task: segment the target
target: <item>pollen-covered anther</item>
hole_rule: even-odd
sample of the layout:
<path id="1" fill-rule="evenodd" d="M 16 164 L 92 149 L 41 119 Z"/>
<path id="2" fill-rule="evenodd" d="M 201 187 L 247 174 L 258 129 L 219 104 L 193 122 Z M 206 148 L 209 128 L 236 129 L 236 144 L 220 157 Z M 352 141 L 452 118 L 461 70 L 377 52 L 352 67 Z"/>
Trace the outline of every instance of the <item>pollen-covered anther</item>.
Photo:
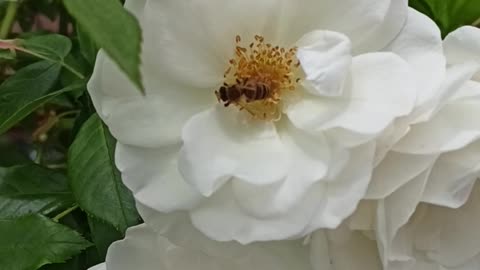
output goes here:
<path id="1" fill-rule="evenodd" d="M 301 78 L 295 77 L 300 64 L 296 56 L 297 48 L 284 48 L 279 46 L 275 46 L 269 43 L 265 44 L 265 38 L 259 35 L 256 35 L 253 42 L 247 43 L 247 46 L 242 46 L 242 38 L 236 35 L 235 42 L 235 46 L 234 57 L 229 60 L 229 65 L 224 74 L 225 82 L 215 93 L 219 101 L 226 106 L 232 104 L 236 106 L 241 110 L 245 110 L 257 119 L 277 121 L 281 116 L 281 109 L 282 97 L 287 92 L 295 90 Z"/>

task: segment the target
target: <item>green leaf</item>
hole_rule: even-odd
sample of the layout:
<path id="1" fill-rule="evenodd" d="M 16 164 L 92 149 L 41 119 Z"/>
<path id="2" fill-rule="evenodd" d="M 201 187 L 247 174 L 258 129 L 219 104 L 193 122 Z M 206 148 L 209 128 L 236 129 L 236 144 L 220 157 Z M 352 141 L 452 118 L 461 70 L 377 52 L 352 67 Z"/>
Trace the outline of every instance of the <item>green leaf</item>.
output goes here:
<path id="1" fill-rule="evenodd" d="M 84 79 L 85 77 L 77 68 L 69 64 L 66 59 L 70 52 L 72 48 L 72 43 L 70 39 L 64 36 L 56 34 L 46 35 L 34 36 L 27 39 L 21 39 L 17 40 L 13 48 L 41 59 L 56 63 L 68 70 L 80 79 Z"/>
<path id="2" fill-rule="evenodd" d="M 118 65 L 139 89 L 144 93 L 144 88 L 141 81 L 140 64 L 141 38 L 141 30 L 138 22 L 134 16 L 122 7 L 118 0 L 64 0 L 64 4 L 68 11 L 77 21 L 82 28 L 99 47 L 103 48 L 106 52 Z"/>
<path id="3" fill-rule="evenodd" d="M 100 260 L 98 257 L 97 250 L 92 246 L 84 251 L 83 253 L 76 256 L 71 259 L 65 263 L 53 264 L 45 265 L 38 270 L 86 270 L 93 266 L 105 261 L 105 259 Z"/>
<path id="4" fill-rule="evenodd" d="M 48 93 L 57 80 L 60 72 L 60 65 L 46 61 L 40 61 L 24 68 L 18 71 L 15 75 L 11 77 L 0 86 L 0 134 L 4 133 L 10 128 L 27 116 L 43 104 L 49 101 L 59 95 L 66 92 L 82 89 L 83 86 L 80 84 L 72 85 L 56 92 Z"/>
<path id="5" fill-rule="evenodd" d="M 15 124 L 32 111 L 21 113 L 33 101 L 46 95 L 56 82 L 59 75 L 61 67 L 59 65 L 45 61 L 41 61 L 27 66 L 17 71 L 15 75 L 6 80 L 3 84 L 0 85 L 0 134 L 5 132 L 9 128 Z"/>
<path id="6" fill-rule="evenodd" d="M 7 167 L 15 165 L 24 164 L 30 163 L 31 161 L 26 153 L 16 144 L 14 144 L 9 140 L 0 136 L 0 167 Z"/>
<path id="7" fill-rule="evenodd" d="M 47 169 L 37 165 L 30 164 L 3 169 L 3 175 L 0 174 L 0 219 L 18 217 L 34 213 L 39 213 L 45 215 L 55 213 L 74 204 L 73 196 L 69 190 L 68 181 L 65 175 L 57 171 Z"/>
<path id="8" fill-rule="evenodd" d="M 34 36 L 28 39 L 23 40 L 19 40 L 18 44 L 27 50 L 34 52 L 43 56 L 44 57 L 56 62 L 62 62 L 64 58 L 68 55 L 72 47 L 70 39 L 64 36 L 56 34 L 51 34 L 47 35 Z"/>
<path id="9" fill-rule="evenodd" d="M 91 68 L 81 55 L 79 51 L 75 51 L 70 53 L 65 59 L 65 63 L 80 73 L 86 75 L 91 72 Z M 64 87 L 66 87 L 72 84 L 83 83 L 87 84 L 85 78 L 80 78 L 71 72 L 65 69 L 63 69 L 59 77 L 61 85 Z M 82 91 L 75 94 L 82 95 Z"/>
<path id="10" fill-rule="evenodd" d="M 95 265 L 101 262 L 105 262 L 105 258 L 101 259 L 97 251 L 96 247 L 92 245 L 81 253 L 75 256 L 71 259 L 64 263 L 59 263 L 46 265 L 40 268 L 40 270 L 86 270 Z M 88 222 L 88 217 L 86 213 L 80 210 L 76 210 L 61 218 L 59 222 L 64 225 L 74 230 L 84 236 L 89 242 L 91 238 L 90 234 L 90 230 Z"/>
<path id="11" fill-rule="evenodd" d="M 9 50 L 1 49 L 0 52 L 0 60 L 11 60 L 15 59 L 16 56 L 15 53 Z"/>
<path id="12" fill-rule="evenodd" d="M 40 270 L 84 270 L 89 269 L 85 267 L 84 256 L 80 255 L 76 256 L 72 259 L 64 263 L 52 264 L 46 265 L 40 268 Z"/>
<path id="13" fill-rule="evenodd" d="M 122 234 L 118 231 L 112 226 L 108 224 L 101 221 L 96 220 L 95 218 L 89 217 L 88 222 L 90 227 L 92 240 L 94 242 L 99 255 L 102 259 L 104 261 L 109 247 L 112 243 L 123 238 Z"/>
<path id="14" fill-rule="evenodd" d="M 81 128 L 69 150 L 68 161 L 68 172 L 70 185 L 80 207 L 89 214 L 112 225 L 123 233 L 129 227 L 138 224 L 139 218 L 131 192 L 125 187 L 121 181 L 120 174 L 116 168 L 114 162 L 114 153 L 115 141 L 105 126 L 101 121 L 97 114 L 93 114 Z"/>
<path id="15" fill-rule="evenodd" d="M 445 36 L 459 27 L 472 24 L 480 18 L 480 2 L 477 0 L 411 0 L 409 4 L 412 7 L 425 14 L 434 20 L 440 28 L 442 32 L 442 36 Z"/>
<path id="16" fill-rule="evenodd" d="M 63 225 L 54 222 L 47 218 L 40 215 L 32 215 L 10 220 L 0 220 L 0 265 L 2 269 L 15 270 L 34 270 L 46 264 L 63 262 L 92 245 L 76 232 Z"/>
<path id="17" fill-rule="evenodd" d="M 96 57 L 98 50 L 95 44 L 81 26 L 77 25 L 77 32 L 81 53 L 86 60 L 93 66 L 95 62 Z"/>

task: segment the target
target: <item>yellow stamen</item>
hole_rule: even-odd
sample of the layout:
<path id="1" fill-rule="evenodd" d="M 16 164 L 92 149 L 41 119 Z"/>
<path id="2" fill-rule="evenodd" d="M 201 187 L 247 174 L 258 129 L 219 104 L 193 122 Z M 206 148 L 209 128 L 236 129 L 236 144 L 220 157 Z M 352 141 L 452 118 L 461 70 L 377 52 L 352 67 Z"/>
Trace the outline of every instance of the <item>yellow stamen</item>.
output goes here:
<path id="1" fill-rule="evenodd" d="M 286 92 L 295 90 L 301 78 L 295 78 L 300 63 L 296 57 L 297 47 L 287 49 L 282 47 L 264 43 L 265 39 L 261 35 L 256 35 L 253 42 L 249 43 L 246 47 L 241 46 L 242 38 L 237 35 L 235 39 L 236 45 L 233 59 L 229 59 L 229 65 L 224 73 L 225 81 L 221 89 L 215 92 L 217 98 L 227 106 L 231 104 L 237 106 L 240 110 L 244 110 L 250 113 L 255 119 L 270 120 L 275 121 L 280 119 L 281 115 L 281 107 L 282 97 Z"/>

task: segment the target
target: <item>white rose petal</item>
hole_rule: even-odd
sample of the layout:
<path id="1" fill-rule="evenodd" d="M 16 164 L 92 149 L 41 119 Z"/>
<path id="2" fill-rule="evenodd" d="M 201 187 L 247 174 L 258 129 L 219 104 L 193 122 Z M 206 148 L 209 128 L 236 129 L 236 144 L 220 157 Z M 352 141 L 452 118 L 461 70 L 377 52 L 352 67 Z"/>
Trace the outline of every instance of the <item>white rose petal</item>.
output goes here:
<path id="1" fill-rule="evenodd" d="M 444 42 L 445 54 L 449 64 L 457 64 L 466 62 L 471 61 L 475 61 L 480 63 L 480 32 L 477 28 L 469 26 L 464 26 L 451 33 L 446 37 Z"/>
<path id="2" fill-rule="evenodd" d="M 205 109 L 214 99 L 204 95 L 200 95 L 196 89 L 187 89 L 177 84 L 169 82 L 166 78 L 150 77 L 146 78 L 147 97 L 142 96 L 134 86 L 119 69 L 104 53 L 100 52 L 97 58 L 96 66 L 92 77 L 88 85 L 88 89 L 98 113 L 107 124 L 115 137 L 125 143 L 145 147 L 155 147 L 177 143 L 181 141 L 178 135 L 186 121 L 194 114 Z"/>
<path id="3" fill-rule="evenodd" d="M 479 225 L 478 213 L 479 197 L 479 189 L 477 185 L 466 204 L 459 208 L 452 209 L 424 204 L 419 205 L 415 214 L 408 223 L 403 226 L 400 232 L 396 237 L 390 248 L 396 248 L 396 252 L 384 257 L 384 261 L 385 269 L 437 269 L 456 270 L 461 269 L 476 270 L 480 265 L 480 248 L 478 244 L 479 239 L 476 232 Z M 403 249 L 397 248 L 403 244 Z M 427 266 L 431 268 L 423 268 Z"/>
<path id="4" fill-rule="evenodd" d="M 116 149 L 116 164 L 119 169 L 124 172 L 122 176 L 124 182 L 130 190 L 132 190 L 136 198 L 141 202 L 157 209 L 163 212 L 170 212 L 176 210 L 188 210 L 194 207 L 202 198 L 201 194 L 183 180 L 177 168 L 178 162 L 177 163 L 180 146 L 176 145 L 162 148 L 145 148 L 126 145 L 118 143 Z"/>
<path id="5" fill-rule="evenodd" d="M 415 10 L 409 9 L 407 22 L 399 36 L 388 46 L 388 50 L 400 56 L 409 63 L 414 71 L 419 90 L 417 101 L 417 106 L 421 107 L 425 102 L 436 97 L 437 89 L 442 82 L 441 78 L 445 75 L 446 66 L 445 65 L 446 61 L 442 50 L 442 46 L 440 32 L 438 28 L 432 20 Z"/>
<path id="6" fill-rule="evenodd" d="M 237 178 L 241 181 L 263 185 L 270 184 L 281 180 L 287 172 L 287 156 L 276 128 L 271 122 L 249 121 L 232 109 L 226 110 L 219 105 L 210 110 L 196 115 L 185 125 L 182 136 L 184 145 L 181 151 L 179 170 L 187 181 L 193 185 L 206 196 L 210 196 L 217 189 L 233 177 Z"/>
<path id="7" fill-rule="evenodd" d="M 478 234 L 480 187 L 476 182 L 480 174 L 480 128 L 478 119 L 480 104 L 480 83 L 478 79 L 480 43 L 474 37 L 480 37 L 480 29 L 469 27 L 463 27 L 448 35 L 444 41 L 444 48 L 447 59 L 445 77 L 435 89 L 424 92 L 412 113 L 399 121 L 381 139 L 382 149 L 365 200 L 347 222 L 350 229 L 361 230 L 366 234 L 374 234 L 377 242 L 383 269 L 394 270 L 440 269 L 445 270 L 475 270 L 480 268 L 480 248 Z M 427 77 L 428 71 L 420 66 L 420 71 Z M 385 151 L 391 141 L 397 141 L 389 150 Z M 441 74 L 439 69 L 433 73 Z"/>
<path id="8" fill-rule="evenodd" d="M 100 264 L 99 264 L 88 269 L 91 270 L 106 270 L 106 264 L 104 263 Z"/>
<path id="9" fill-rule="evenodd" d="M 347 230 L 349 229 L 344 226 L 334 231 L 329 231 L 319 230 L 313 234 L 311 242 L 311 260 L 316 270 L 345 270 L 358 269 L 381 270 L 381 262 L 376 249 L 376 245 L 375 241 L 370 239 L 361 233 Z"/>
<path id="10" fill-rule="evenodd" d="M 299 50 L 297 56 L 306 75 L 306 80 L 304 84 L 306 90 L 315 95 L 339 96 L 342 93 L 345 80 L 349 74 L 350 66 L 352 61 L 350 40 L 345 36 L 336 32 L 320 31 L 314 31 L 307 34 L 298 41 Z"/>
<path id="11" fill-rule="evenodd" d="M 375 168 L 369 188 L 367 193 L 364 199 L 381 199 L 386 197 L 402 186 L 430 168 L 438 157 L 435 155 L 409 155 L 391 151 L 393 152 L 388 153 L 379 165 Z"/>
<path id="12" fill-rule="evenodd" d="M 430 120 L 412 126 L 410 132 L 405 135 L 393 149 L 400 152 L 415 154 L 436 154 L 459 149 L 470 143 L 480 137 L 480 124 L 476 118 L 480 109 L 480 101 L 477 96 L 466 99 L 458 100 L 455 102 L 449 102 L 443 106 L 432 116 Z M 461 87 L 473 74 L 471 71 L 468 76 L 461 77 L 464 83 L 456 86 L 457 92 Z"/>
<path id="13" fill-rule="evenodd" d="M 377 53 L 358 56 L 353 59 L 351 70 L 351 78 L 345 89 L 348 93 L 333 100 L 333 105 L 340 105 L 341 109 L 332 108 L 339 114 L 326 122 L 321 105 L 305 107 L 302 103 L 290 107 L 287 112 L 289 117 L 296 126 L 308 130 L 320 131 L 338 128 L 361 134 L 375 135 L 387 128 L 389 124 L 397 117 L 408 114 L 413 108 L 416 97 L 414 88 L 407 79 L 410 75 L 406 63 L 400 58 L 392 54 Z M 311 99 L 322 99 L 312 95 Z M 316 103 L 306 99 L 306 102 Z M 305 110 L 310 107 L 312 111 Z M 349 142 L 341 142 L 347 144 Z"/>
<path id="14" fill-rule="evenodd" d="M 457 208 L 465 203 L 468 198 L 480 171 L 480 157 L 478 154 L 480 150 L 480 143 L 478 141 L 462 149 L 441 155 L 441 156 L 432 169 L 431 175 L 424 192 L 422 201 L 437 205 L 453 208 Z"/>
<path id="15" fill-rule="evenodd" d="M 155 230 L 144 224 L 128 229 L 125 239 L 112 244 L 108 251 L 105 264 L 89 269 L 94 270 L 108 269 L 123 270 L 140 269 L 144 270 L 191 269 L 207 270 L 236 269 L 240 270 L 247 269 L 286 269 L 313 270 L 310 265 L 308 247 L 303 245 L 301 241 L 289 241 L 261 243 L 244 246 L 235 242 L 217 242 L 206 237 L 189 223 L 187 215 L 182 214 L 173 214 L 158 217 L 162 219 L 162 225 Z"/>

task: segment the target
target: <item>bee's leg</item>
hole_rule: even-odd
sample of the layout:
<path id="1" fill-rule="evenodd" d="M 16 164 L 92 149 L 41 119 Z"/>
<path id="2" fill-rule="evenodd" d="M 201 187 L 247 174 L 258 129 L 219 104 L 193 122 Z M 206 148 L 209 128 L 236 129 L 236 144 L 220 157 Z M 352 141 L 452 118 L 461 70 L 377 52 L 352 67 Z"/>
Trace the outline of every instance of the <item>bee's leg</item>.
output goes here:
<path id="1" fill-rule="evenodd" d="M 278 109 L 278 107 L 275 107 L 274 110 L 275 111 L 269 112 L 268 116 L 270 117 L 268 118 L 274 121 L 277 121 L 281 119 L 281 114 L 282 116 L 281 110 Z"/>
<path id="2" fill-rule="evenodd" d="M 224 104 L 224 107 L 227 107 L 232 103 L 228 102 Z"/>
<path id="3" fill-rule="evenodd" d="M 277 121 L 281 119 L 281 112 L 277 110 L 275 113 L 275 116 L 274 121 Z"/>
<path id="4" fill-rule="evenodd" d="M 243 107 L 244 108 L 245 108 L 248 113 L 251 114 L 252 117 L 255 117 L 255 115 L 250 109 Z"/>

